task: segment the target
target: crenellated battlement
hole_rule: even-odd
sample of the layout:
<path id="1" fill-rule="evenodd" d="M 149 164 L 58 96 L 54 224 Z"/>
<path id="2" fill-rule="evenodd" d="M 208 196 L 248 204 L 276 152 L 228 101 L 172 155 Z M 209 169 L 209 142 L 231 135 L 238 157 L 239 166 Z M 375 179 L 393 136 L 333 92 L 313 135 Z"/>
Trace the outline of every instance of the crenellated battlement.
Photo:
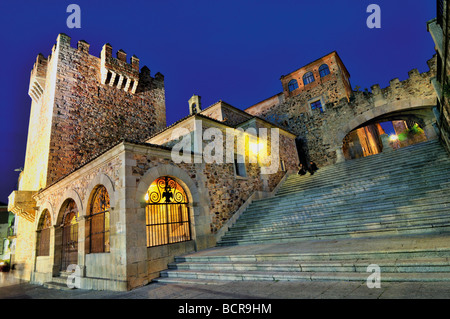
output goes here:
<path id="1" fill-rule="evenodd" d="M 101 84 L 110 86 L 134 94 L 138 87 L 140 80 L 144 74 L 145 79 L 150 77 L 149 68 L 139 70 L 140 59 L 135 55 L 131 55 L 128 63 L 127 58 L 127 53 L 121 49 L 117 51 L 115 58 L 113 55 L 113 49 L 110 43 L 106 43 L 102 48 L 100 55 L 100 76 Z M 54 53 L 57 48 L 66 48 L 70 47 L 71 38 L 67 35 L 62 33 L 58 35 L 57 42 L 53 49 L 52 54 Z M 77 49 L 80 53 L 89 54 L 90 44 L 83 40 L 77 42 Z M 155 81 L 163 82 L 164 78 L 161 73 L 157 73 L 154 78 Z"/>
<path id="2" fill-rule="evenodd" d="M 139 82 L 139 59 L 134 54 L 130 59 L 130 63 L 127 63 L 127 53 L 121 49 L 116 54 L 116 59 L 112 55 L 112 46 L 108 43 L 103 46 L 101 53 L 101 83 L 107 85 L 113 86 L 131 93 L 135 93 Z"/>
<path id="3" fill-rule="evenodd" d="M 36 102 L 39 101 L 44 91 L 46 82 L 46 76 L 47 72 L 48 60 L 40 53 L 39 53 L 33 66 L 30 76 L 30 81 L 28 93 L 31 98 Z"/>

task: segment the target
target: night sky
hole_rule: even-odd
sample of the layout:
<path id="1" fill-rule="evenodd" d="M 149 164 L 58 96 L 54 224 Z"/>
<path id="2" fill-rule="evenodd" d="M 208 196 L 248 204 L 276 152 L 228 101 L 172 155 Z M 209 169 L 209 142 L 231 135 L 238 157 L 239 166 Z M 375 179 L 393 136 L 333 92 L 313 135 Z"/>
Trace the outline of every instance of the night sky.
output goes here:
<path id="1" fill-rule="evenodd" d="M 13 170 L 24 166 L 31 98 L 27 94 L 31 69 L 38 53 L 48 57 L 59 33 L 67 33 L 72 39 L 72 46 L 76 47 L 78 40 L 90 42 L 90 53 L 98 57 L 103 44 L 110 43 L 114 53 L 121 48 L 130 56 L 134 54 L 140 58 L 140 66 L 148 65 L 152 75 L 160 71 L 165 76 L 167 125 L 189 114 L 187 100 L 194 94 L 201 95 L 203 108 L 221 100 L 243 109 L 282 91 L 280 76 L 291 72 L 318 58 L 336 50 L 349 71 L 352 87 L 359 86 L 363 90 L 375 84 L 386 87 L 393 78 L 406 79 L 408 71 L 416 67 L 421 73 L 429 70 L 426 63 L 434 54 L 434 45 L 425 23 L 436 16 L 436 2 L 431 0 L 335 0 L 305 1 L 301 0 L 179 1 L 166 0 L 128 1 L 83 1 L 79 0 L 61 1 L 0 1 L 1 56 L 0 81 L 0 135 L 1 163 L 0 202 L 7 202 L 7 197 L 16 187 L 18 173 Z M 66 7 L 73 2 L 81 7 L 81 29 L 68 29 Z M 381 7 L 381 29 L 368 29 L 366 8 L 373 2 Z"/>

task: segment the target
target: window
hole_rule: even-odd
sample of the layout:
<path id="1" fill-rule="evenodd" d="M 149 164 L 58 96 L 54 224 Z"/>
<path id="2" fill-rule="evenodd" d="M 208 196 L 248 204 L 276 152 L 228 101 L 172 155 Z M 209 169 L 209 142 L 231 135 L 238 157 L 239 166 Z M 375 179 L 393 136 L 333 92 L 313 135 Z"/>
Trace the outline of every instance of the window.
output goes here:
<path id="1" fill-rule="evenodd" d="M 323 77 L 329 74 L 330 74 L 330 72 L 329 68 L 327 64 L 324 64 L 319 67 L 319 71 L 320 77 Z"/>
<path id="2" fill-rule="evenodd" d="M 312 72 L 307 72 L 303 77 L 303 81 L 304 85 L 306 85 L 315 81 L 315 80 L 314 76 Z"/>
<path id="3" fill-rule="evenodd" d="M 317 100 L 317 101 L 310 103 L 311 108 L 312 110 L 319 109 L 322 114 L 324 112 L 323 109 L 321 102 L 321 100 Z"/>
<path id="4" fill-rule="evenodd" d="M 86 230 L 87 237 L 86 240 L 86 253 L 102 253 L 110 251 L 110 215 L 109 211 L 110 207 L 110 199 L 107 190 L 103 185 L 94 190 L 89 210 L 89 215 L 87 219 Z"/>
<path id="5" fill-rule="evenodd" d="M 280 168 L 282 172 L 285 172 L 286 170 L 285 164 L 284 160 L 281 160 L 280 158 Z"/>
<path id="6" fill-rule="evenodd" d="M 151 184 L 145 196 L 146 204 L 146 221 L 147 247 L 152 247 L 169 244 L 187 241 L 191 240 L 190 231 L 190 218 L 188 198 L 186 193 L 180 184 L 168 176 L 164 176 L 157 179 Z"/>
<path id="7" fill-rule="evenodd" d="M 288 86 L 289 92 L 295 91 L 293 90 L 298 89 L 298 84 L 297 80 L 294 79 L 292 80 L 288 83 Z"/>
<path id="8" fill-rule="evenodd" d="M 40 218 L 37 233 L 37 256 L 49 256 L 50 248 L 50 241 L 51 221 L 50 214 L 48 210 L 45 210 L 42 214 Z"/>
<path id="9" fill-rule="evenodd" d="M 245 158 L 242 156 L 237 155 L 234 160 L 235 175 L 241 177 L 247 177 L 246 172 Z"/>

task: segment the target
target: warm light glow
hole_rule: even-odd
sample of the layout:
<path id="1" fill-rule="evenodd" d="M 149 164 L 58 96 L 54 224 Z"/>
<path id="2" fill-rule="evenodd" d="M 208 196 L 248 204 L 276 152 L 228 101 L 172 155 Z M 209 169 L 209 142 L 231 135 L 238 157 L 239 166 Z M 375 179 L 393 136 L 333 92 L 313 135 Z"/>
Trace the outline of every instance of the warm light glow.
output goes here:
<path id="1" fill-rule="evenodd" d="M 250 143 L 249 147 L 251 151 L 253 154 L 257 154 L 263 150 L 265 145 L 264 144 L 261 140 L 260 142 L 256 143 Z"/>
<path id="2" fill-rule="evenodd" d="M 390 135 L 390 140 L 393 141 L 397 141 L 398 140 L 398 136 L 394 134 L 392 135 Z"/>
<path id="3" fill-rule="evenodd" d="M 147 192 L 145 195 L 145 200 L 147 203 L 149 199 L 149 195 Z"/>

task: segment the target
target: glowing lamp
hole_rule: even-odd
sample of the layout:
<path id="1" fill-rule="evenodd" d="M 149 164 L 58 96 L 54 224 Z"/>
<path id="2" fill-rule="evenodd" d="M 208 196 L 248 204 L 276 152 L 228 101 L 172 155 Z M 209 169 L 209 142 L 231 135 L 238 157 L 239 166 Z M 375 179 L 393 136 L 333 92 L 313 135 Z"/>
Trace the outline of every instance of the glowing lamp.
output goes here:
<path id="1" fill-rule="evenodd" d="M 389 137 L 391 141 L 397 141 L 398 140 L 398 136 L 394 134 L 393 135 L 389 135 L 391 136 Z"/>

